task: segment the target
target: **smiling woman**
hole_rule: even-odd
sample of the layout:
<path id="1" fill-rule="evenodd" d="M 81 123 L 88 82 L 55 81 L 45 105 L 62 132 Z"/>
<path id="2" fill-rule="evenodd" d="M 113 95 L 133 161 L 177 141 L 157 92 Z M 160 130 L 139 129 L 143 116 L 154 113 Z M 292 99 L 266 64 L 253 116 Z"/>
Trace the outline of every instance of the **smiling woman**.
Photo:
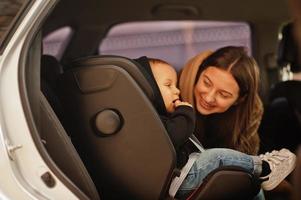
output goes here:
<path id="1" fill-rule="evenodd" d="M 239 96 L 239 87 L 232 74 L 227 70 L 223 70 L 216 67 L 212 66 L 203 71 L 197 83 L 194 91 L 196 104 L 197 109 L 204 115 L 208 115 L 214 113 L 222 113 L 226 111 L 232 105 L 236 102 Z"/>
<path id="2" fill-rule="evenodd" d="M 184 101 L 188 101 L 195 106 L 198 112 L 197 117 L 197 121 L 195 133 L 206 148 L 222 147 L 235 149 L 246 153 L 256 155 L 259 149 L 259 137 L 257 131 L 262 116 L 263 110 L 262 104 L 258 94 L 259 76 L 259 70 L 255 60 L 247 54 L 245 48 L 229 46 L 217 50 L 213 53 L 209 52 L 201 53 L 193 58 L 187 63 L 182 72 L 179 83 L 182 97 Z"/>

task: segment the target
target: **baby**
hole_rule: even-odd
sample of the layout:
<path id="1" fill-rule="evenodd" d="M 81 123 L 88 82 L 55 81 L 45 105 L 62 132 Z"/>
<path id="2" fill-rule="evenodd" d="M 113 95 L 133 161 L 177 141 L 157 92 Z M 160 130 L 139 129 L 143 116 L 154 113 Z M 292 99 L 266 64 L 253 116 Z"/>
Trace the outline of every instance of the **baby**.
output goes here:
<path id="1" fill-rule="evenodd" d="M 140 64 L 141 70 L 153 88 L 155 93 L 155 99 L 153 103 L 166 129 L 175 148 L 177 156 L 177 167 L 182 168 L 186 163 L 191 152 L 187 151 L 185 147 L 189 144 L 189 137 L 193 134 L 195 121 L 195 115 L 194 110 L 190 104 L 180 100 L 180 92 L 177 86 L 177 74 L 174 68 L 169 64 L 163 60 L 144 57 L 135 60 Z M 263 155 L 257 156 L 251 156 L 231 149 L 221 148 L 215 148 L 211 149 L 206 149 L 203 153 L 198 152 L 196 161 L 190 169 L 188 174 L 180 187 L 179 191 L 189 192 L 200 186 L 204 178 L 211 172 L 221 166 L 235 166 L 243 168 L 258 177 L 262 180 L 262 188 L 265 190 L 272 190 L 295 168 L 296 156 L 288 150 L 284 149 Z"/>
<path id="2" fill-rule="evenodd" d="M 186 102 L 182 102 L 179 96 L 180 92 L 176 85 L 177 83 L 177 74 L 175 70 L 167 63 L 161 60 L 157 59 L 149 59 L 146 57 L 142 57 L 136 60 L 140 63 L 141 69 L 153 89 L 155 98 L 153 102 L 152 102 L 158 113 L 168 133 L 175 148 L 177 156 L 177 168 L 182 168 L 186 164 L 190 152 L 185 152 L 184 144 L 188 143 L 188 139 L 192 134 L 194 130 L 195 122 L 195 115 L 194 110 L 190 104 Z"/>

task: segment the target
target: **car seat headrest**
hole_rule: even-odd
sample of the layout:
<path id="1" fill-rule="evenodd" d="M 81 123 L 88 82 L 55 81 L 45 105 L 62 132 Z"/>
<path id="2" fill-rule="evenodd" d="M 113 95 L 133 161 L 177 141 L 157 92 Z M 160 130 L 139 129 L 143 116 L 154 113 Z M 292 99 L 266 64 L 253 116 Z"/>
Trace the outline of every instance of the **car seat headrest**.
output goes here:
<path id="1" fill-rule="evenodd" d="M 111 55 L 104 55 L 100 56 L 94 56 L 82 58 L 75 60 L 69 64 L 73 68 L 84 66 L 103 65 L 113 65 L 120 66 L 126 70 L 135 80 L 145 93 L 149 99 L 153 102 L 155 98 L 154 92 L 152 88 L 139 69 L 138 70 L 137 64 L 135 61 L 124 57 Z"/>
<path id="2" fill-rule="evenodd" d="M 293 31 L 293 25 L 294 24 L 290 23 L 286 25 L 285 25 L 282 30 L 282 38 L 280 41 L 278 51 L 278 57 L 277 61 L 280 66 L 285 66 L 290 63 L 290 67 L 293 72 L 301 71 L 300 70 L 300 66 L 298 63 L 298 52 L 297 43 L 294 37 Z"/>

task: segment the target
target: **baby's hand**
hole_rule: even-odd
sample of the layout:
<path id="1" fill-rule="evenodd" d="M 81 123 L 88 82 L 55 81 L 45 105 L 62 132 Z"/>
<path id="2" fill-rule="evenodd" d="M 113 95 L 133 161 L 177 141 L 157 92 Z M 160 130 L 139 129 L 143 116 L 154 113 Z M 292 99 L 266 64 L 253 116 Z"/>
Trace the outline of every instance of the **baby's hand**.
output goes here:
<path id="1" fill-rule="evenodd" d="M 177 107 L 183 105 L 192 107 L 192 105 L 191 104 L 187 102 L 183 102 L 179 100 L 178 100 L 176 101 L 175 102 L 175 107 Z"/>

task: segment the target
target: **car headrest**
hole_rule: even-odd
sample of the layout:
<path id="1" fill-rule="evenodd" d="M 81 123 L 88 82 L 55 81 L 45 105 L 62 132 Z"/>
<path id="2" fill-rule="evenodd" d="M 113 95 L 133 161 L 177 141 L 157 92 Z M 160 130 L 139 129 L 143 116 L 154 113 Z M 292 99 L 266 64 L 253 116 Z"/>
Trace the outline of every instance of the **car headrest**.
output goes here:
<path id="1" fill-rule="evenodd" d="M 133 60 L 124 57 L 111 55 L 104 55 L 100 56 L 94 56 L 82 58 L 75 60 L 69 64 L 73 68 L 79 67 L 84 65 L 85 66 L 90 66 L 102 64 L 108 65 L 112 65 L 123 66 L 123 67 L 135 80 L 145 93 L 150 100 L 153 101 L 155 97 L 154 96 L 154 92 L 152 88 L 141 72 L 138 67 L 136 67 L 137 63 Z"/>
<path id="2" fill-rule="evenodd" d="M 278 57 L 277 61 L 280 66 L 284 66 L 288 64 L 290 64 L 291 70 L 294 72 L 300 71 L 300 66 L 298 63 L 298 52 L 297 43 L 294 37 L 293 30 L 293 25 L 294 24 L 290 23 L 286 25 L 285 25 L 282 30 L 282 38 L 280 41 L 278 51 Z"/>

